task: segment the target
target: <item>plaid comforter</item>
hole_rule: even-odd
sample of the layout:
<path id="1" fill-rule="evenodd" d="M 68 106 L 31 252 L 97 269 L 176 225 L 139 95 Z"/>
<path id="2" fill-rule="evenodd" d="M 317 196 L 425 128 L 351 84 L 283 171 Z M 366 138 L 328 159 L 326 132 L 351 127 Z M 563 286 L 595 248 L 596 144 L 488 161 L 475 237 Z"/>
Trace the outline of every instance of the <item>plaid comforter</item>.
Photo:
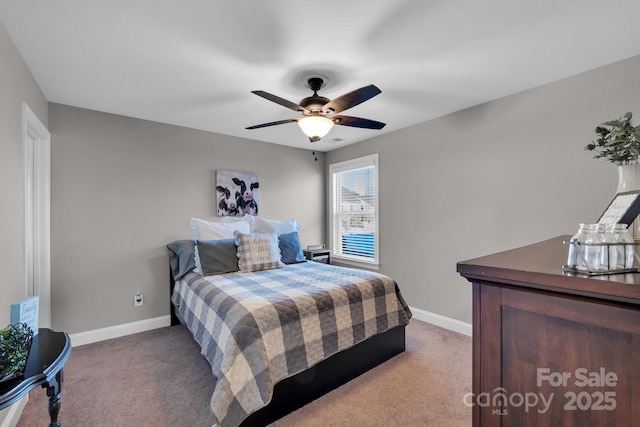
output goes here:
<path id="1" fill-rule="evenodd" d="M 202 354 L 208 359 L 217 380 L 211 400 L 212 410 L 220 426 L 238 426 L 249 414 L 270 403 L 275 383 L 311 367 L 329 356 L 394 327 L 408 323 L 411 313 L 394 281 L 387 277 L 377 273 L 310 262 L 288 265 L 283 268 L 250 273 L 233 273 L 203 277 L 198 274 L 190 273 L 177 282 L 172 299 L 178 311 L 200 345 Z"/>

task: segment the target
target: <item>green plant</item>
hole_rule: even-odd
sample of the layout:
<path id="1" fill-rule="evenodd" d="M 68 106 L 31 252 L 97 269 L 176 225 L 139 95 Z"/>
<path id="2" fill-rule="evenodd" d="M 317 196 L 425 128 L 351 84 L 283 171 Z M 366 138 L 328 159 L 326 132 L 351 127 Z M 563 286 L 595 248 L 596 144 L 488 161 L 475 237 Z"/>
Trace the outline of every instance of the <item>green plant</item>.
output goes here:
<path id="1" fill-rule="evenodd" d="M 25 323 L 17 323 L 4 329 L 0 329 L 0 381 L 4 381 L 23 374 L 25 369 L 27 360 L 33 337 L 33 332 Z"/>
<path id="2" fill-rule="evenodd" d="M 616 120 L 608 121 L 595 128 L 595 132 L 597 136 L 596 140 L 586 146 L 584 150 L 594 151 L 598 153 L 593 158 L 605 158 L 609 161 L 617 165 L 631 164 L 637 161 L 640 156 L 640 126 L 635 127 L 631 124 L 632 116 L 632 112 L 628 112 Z"/>

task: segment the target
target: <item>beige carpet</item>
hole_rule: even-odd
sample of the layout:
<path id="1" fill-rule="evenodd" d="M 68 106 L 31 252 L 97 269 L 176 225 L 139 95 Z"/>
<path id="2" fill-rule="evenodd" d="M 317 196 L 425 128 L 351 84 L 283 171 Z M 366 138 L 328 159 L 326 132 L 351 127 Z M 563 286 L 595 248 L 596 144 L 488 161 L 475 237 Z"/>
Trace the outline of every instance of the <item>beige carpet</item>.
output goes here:
<path id="1" fill-rule="evenodd" d="M 209 407 L 209 400 L 212 394 L 212 375 L 209 367 L 184 327 L 168 327 L 151 331 L 74 348 L 65 368 L 65 378 L 59 419 L 64 427 L 87 427 L 110 426 L 126 427 L 211 426 L 213 419 Z M 463 402 L 464 395 L 471 391 L 471 339 L 467 337 L 413 319 L 407 329 L 407 351 L 273 424 L 278 427 L 293 426 L 311 427 L 348 426 L 438 426 L 454 427 L 471 425 L 471 411 Z M 30 398 L 17 427 L 48 426 L 47 399 L 44 388 L 30 392 Z"/>

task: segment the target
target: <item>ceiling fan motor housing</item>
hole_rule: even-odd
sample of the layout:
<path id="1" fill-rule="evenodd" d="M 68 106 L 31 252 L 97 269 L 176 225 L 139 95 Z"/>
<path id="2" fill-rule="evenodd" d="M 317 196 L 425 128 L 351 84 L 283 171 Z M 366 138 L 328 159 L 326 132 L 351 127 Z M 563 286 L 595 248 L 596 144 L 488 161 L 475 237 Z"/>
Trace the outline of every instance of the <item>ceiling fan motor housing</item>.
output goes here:
<path id="1" fill-rule="evenodd" d="M 303 114 L 307 115 L 311 115 L 322 114 L 322 107 L 326 104 L 330 102 L 331 100 L 325 97 L 317 95 L 317 91 L 321 89 L 324 83 L 323 79 L 319 77 L 312 77 L 308 79 L 308 85 L 310 89 L 314 91 L 313 95 L 305 98 L 300 101 L 299 105 L 310 112 L 312 113 L 310 114 L 303 111 Z"/>
<path id="2" fill-rule="evenodd" d="M 320 96 L 315 95 L 313 96 L 307 97 L 303 99 L 299 102 L 299 105 L 312 113 L 317 113 L 322 114 L 322 107 L 326 104 L 330 102 L 330 99 Z M 308 113 L 304 115 L 309 115 Z"/>

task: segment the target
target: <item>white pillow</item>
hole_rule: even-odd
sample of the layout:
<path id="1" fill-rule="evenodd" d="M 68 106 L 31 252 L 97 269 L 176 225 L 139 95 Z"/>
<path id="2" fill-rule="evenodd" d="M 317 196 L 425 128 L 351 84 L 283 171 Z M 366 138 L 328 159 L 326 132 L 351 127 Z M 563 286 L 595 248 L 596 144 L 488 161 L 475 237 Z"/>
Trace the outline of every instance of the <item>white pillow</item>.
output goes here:
<path id="1" fill-rule="evenodd" d="M 285 267 L 282 262 L 277 233 L 251 234 L 247 234 L 235 231 L 235 240 L 237 248 L 238 265 L 241 272 L 249 272 L 281 268 Z"/>
<path id="2" fill-rule="evenodd" d="M 245 221 L 249 224 L 251 233 L 269 233 L 276 232 L 280 234 L 287 234 L 295 231 L 298 232 L 300 228 L 296 219 L 292 219 L 288 221 L 282 221 L 272 220 L 256 216 L 245 215 L 243 216 L 229 216 L 223 217 L 220 221 L 225 223 L 229 223 L 241 221 Z"/>
<path id="3" fill-rule="evenodd" d="M 276 231 L 274 227 L 268 223 L 268 220 L 256 216 L 252 216 L 252 222 L 251 233 L 272 233 Z"/>
<path id="4" fill-rule="evenodd" d="M 234 239 L 234 232 L 237 231 L 244 233 L 250 233 L 250 226 L 248 222 L 244 221 L 222 222 L 213 222 L 191 217 L 190 222 L 190 226 L 193 231 L 193 238 L 196 240 L 209 240 Z"/>
<path id="5" fill-rule="evenodd" d="M 253 233 L 257 232 L 255 217 L 250 215 L 246 215 L 240 216 L 225 216 L 220 219 L 220 222 L 227 223 L 232 223 L 240 221 L 246 222 L 250 228 L 250 232 Z"/>
<path id="6" fill-rule="evenodd" d="M 299 232 L 300 227 L 296 219 L 292 219 L 288 221 L 280 221 L 264 219 L 267 225 L 274 231 L 280 234 L 286 234 L 294 232 Z"/>

